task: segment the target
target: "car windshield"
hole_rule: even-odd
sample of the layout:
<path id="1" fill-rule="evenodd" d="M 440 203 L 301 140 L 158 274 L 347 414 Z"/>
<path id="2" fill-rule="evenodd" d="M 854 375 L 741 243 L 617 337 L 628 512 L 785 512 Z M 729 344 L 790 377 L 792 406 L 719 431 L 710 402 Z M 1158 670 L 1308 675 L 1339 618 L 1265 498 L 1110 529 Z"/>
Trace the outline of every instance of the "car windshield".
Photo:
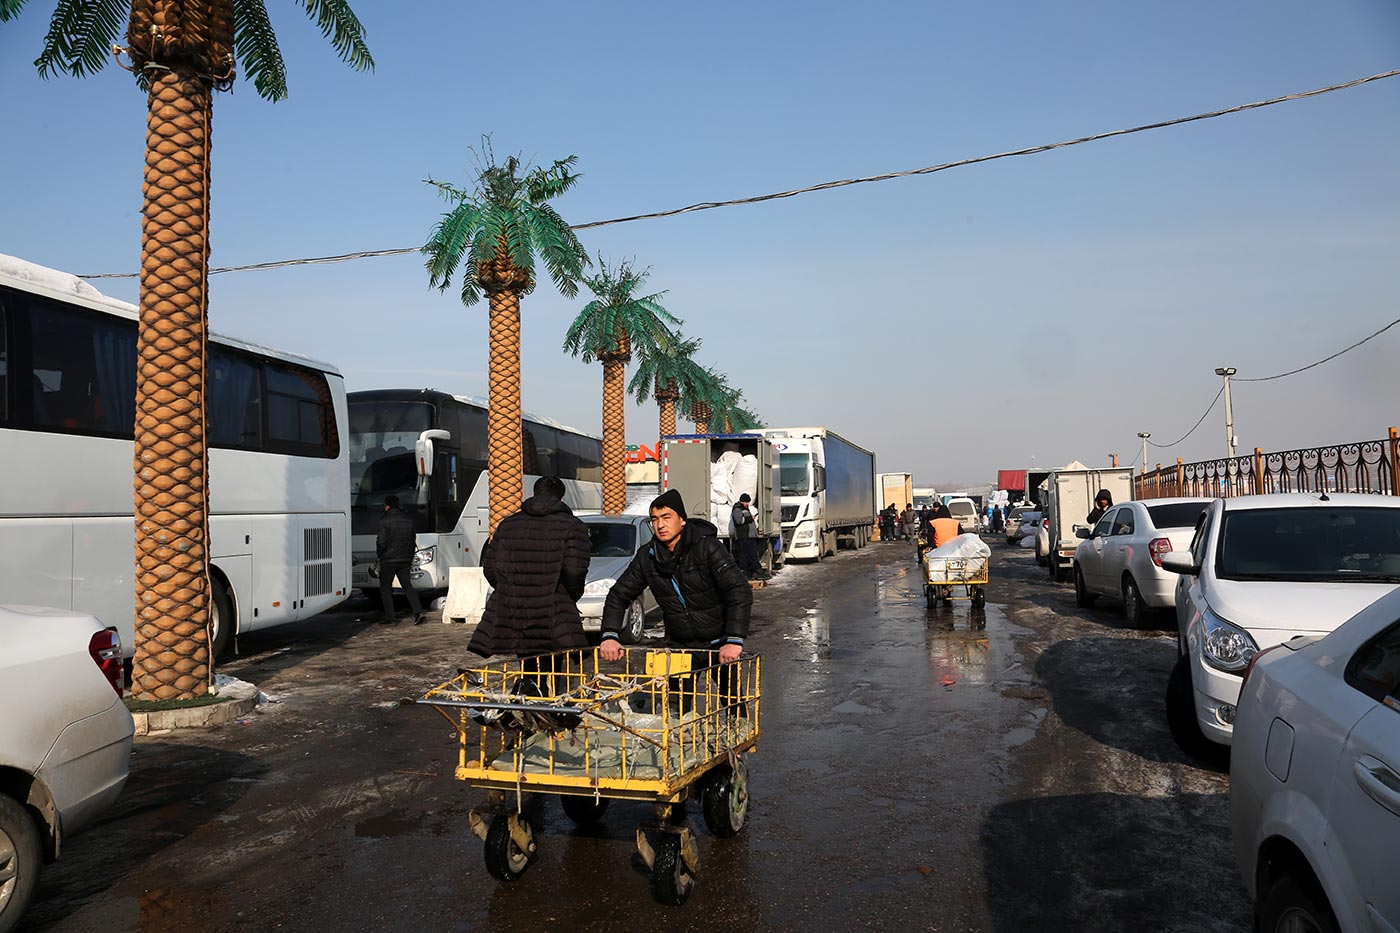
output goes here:
<path id="1" fill-rule="evenodd" d="M 1188 503 L 1175 503 L 1160 505 L 1148 505 L 1147 510 L 1153 524 L 1158 530 L 1185 528 L 1194 528 L 1203 511 L 1209 506 L 1209 501 Z"/>
<path id="2" fill-rule="evenodd" d="M 1353 507 L 1307 507 L 1297 508 L 1252 509 L 1224 512 L 1216 563 L 1218 577 L 1234 580 L 1272 580 L 1306 582 L 1361 582 L 1400 583 L 1400 509 Z"/>
<path id="3" fill-rule="evenodd" d="M 955 516 L 974 516 L 976 513 L 975 507 L 970 503 L 966 502 L 954 502 L 949 503 L 948 508 L 951 514 Z"/>
<path id="4" fill-rule="evenodd" d="M 636 527 L 633 523 L 615 522 L 588 522 L 587 526 L 590 540 L 590 554 L 595 557 L 618 557 L 631 556 L 635 553 L 636 539 Z"/>
<path id="5" fill-rule="evenodd" d="M 781 495 L 798 496 L 808 495 L 810 491 L 809 478 L 809 455 L 805 453 L 781 453 L 780 458 L 780 477 Z"/>

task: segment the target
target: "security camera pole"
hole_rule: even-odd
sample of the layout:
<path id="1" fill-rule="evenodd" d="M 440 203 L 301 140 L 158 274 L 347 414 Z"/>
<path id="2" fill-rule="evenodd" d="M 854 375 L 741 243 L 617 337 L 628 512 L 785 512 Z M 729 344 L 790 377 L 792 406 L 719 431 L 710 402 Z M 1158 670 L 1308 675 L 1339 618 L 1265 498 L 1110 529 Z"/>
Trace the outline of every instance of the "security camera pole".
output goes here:
<path id="1" fill-rule="evenodd" d="M 1145 474 L 1147 463 L 1147 444 L 1151 434 L 1150 432 L 1138 432 L 1137 435 L 1142 441 L 1142 466 L 1141 471 Z"/>
<path id="2" fill-rule="evenodd" d="M 1237 372 L 1236 368 L 1230 367 L 1220 367 L 1215 369 L 1215 373 L 1224 378 L 1224 393 L 1228 456 L 1233 459 L 1236 455 L 1236 448 L 1237 438 L 1235 434 L 1231 398 L 1230 381 L 1232 376 Z"/>

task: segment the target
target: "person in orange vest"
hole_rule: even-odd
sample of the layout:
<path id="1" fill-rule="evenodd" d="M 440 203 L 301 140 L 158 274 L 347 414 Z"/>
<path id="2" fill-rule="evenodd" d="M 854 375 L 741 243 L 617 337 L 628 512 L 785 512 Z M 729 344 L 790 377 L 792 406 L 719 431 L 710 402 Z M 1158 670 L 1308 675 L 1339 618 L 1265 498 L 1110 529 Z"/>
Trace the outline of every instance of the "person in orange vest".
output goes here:
<path id="1" fill-rule="evenodd" d="M 930 544 L 935 548 L 940 547 L 962 533 L 961 524 L 953 518 L 946 504 L 940 504 L 936 510 L 934 520 L 930 523 L 929 536 Z"/>

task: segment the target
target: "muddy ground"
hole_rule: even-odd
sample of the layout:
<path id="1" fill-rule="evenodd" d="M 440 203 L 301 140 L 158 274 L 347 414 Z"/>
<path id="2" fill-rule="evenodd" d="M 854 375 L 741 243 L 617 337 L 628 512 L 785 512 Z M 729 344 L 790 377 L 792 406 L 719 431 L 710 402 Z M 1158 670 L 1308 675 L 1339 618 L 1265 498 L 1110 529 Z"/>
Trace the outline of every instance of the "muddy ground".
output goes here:
<path id="1" fill-rule="evenodd" d="M 462 625 L 380 626 L 363 600 L 311 621 L 240 640 L 240 656 L 222 667 L 276 699 L 239 724 L 138 738 L 128 789 L 104 821 L 66 845 L 63 859 L 46 871 L 25 930 L 503 930 L 730 929 L 1230 931 L 1248 928 L 1248 909 L 1229 845 L 1228 776 L 1186 762 L 1168 736 L 1161 699 L 1174 650 L 1169 617 L 1147 630 L 1127 630 L 1115 603 L 1078 611 L 1070 586 L 1052 584 L 1027 552 L 995 545 L 988 607 L 926 608 L 910 546 L 878 543 L 818 564 L 785 568 L 756 598 L 750 648 L 764 655 L 762 744 L 750 760 L 752 803 L 747 827 L 734 839 L 716 839 L 697 817 L 702 870 L 694 896 L 681 908 L 662 908 L 649 897 L 646 873 L 632 856 L 634 828 L 652 815 L 643 804 L 618 802 L 597 829 L 576 829 L 551 798 L 541 803 L 540 856 L 519 882 L 499 884 L 483 868 L 481 843 L 468 831 L 467 812 L 482 796 L 454 779 L 456 736 L 431 709 L 402 705 L 467 662 L 468 629 Z"/>

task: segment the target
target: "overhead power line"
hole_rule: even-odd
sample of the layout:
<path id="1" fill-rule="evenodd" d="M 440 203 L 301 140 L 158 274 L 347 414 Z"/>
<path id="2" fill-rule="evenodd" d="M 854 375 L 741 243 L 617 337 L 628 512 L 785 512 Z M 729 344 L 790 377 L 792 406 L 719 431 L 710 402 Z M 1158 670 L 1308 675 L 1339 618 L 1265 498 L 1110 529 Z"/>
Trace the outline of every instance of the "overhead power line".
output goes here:
<path id="1" fill-rule="evenodd" d="M 713 209 L 766 202 L 821 191 L 906 177 L 931 174 L 955 168 L 1018 156 L 1031 155 L 1121 136 L 1211 119 L 1336 92 L 1400 75 L 1400 68 L 1334 85 L 1189 116 L 1176 118 L 1050 143 L 911 169 L 827 182 L 768 194 L 728 200 L 702 202 L 678 208 L 590 222 L 572 226 L 573 230 L 584 230 L 643 220 L 663 218 Z M 372 257 L 401 255 L 420 251 L 420 247 L 401 248 L 363 251 L 327 256 L 275 261 L 210 269 L 210 274 L 264 270 L 302 265 L 330 264 Z M 137 273 L 107 273 L 80 276 L 85 279 L 134 278 Z"/>
<path id="2" fill-rule="evenodd" d="M 1249 378 L 1232 377 L 1234 382 L 1261 382 L 1279 379 L 1296 374 L 1318 367 L 1355 349 L 1387 331 L 1400 323 L 1400 317 L 1364 338 L 1316 362 L 1285 372 L 1270 376 Z"/>
<path id="3" fill-rule="evenodd" d="M 1180 438 L 1172 442 L 1165 444 L 1158 444 L 1148 439 L 1148 444 L 1154 448 L 1165 449 L 1176 446 L 1186 440 L 1204 421 L 1214 408 L 1216 404 L 1220 399 L 1224 391 L 1224 386 L 1222 385 L 1210 405 L 1198 420 L 1188 432 Z"/>

